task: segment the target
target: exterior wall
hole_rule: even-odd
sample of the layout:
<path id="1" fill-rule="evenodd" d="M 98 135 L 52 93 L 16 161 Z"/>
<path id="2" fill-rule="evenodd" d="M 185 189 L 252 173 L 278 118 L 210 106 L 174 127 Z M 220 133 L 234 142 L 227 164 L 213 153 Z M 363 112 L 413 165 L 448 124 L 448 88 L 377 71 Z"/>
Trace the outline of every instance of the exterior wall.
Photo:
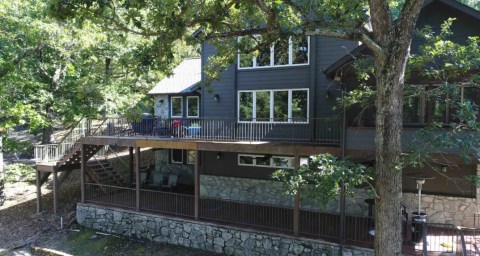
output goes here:
<path id="1" fill-rule="evenodd" d="M 128 153 L 118 154 L 118 158 L 110 156 L 111 157 L 107 159 L 108 161 L 110 166 L 115 170 L 122 176 L 124 177 L 124 180 L 128 180 L 129 174 L 129 168 L 130 158 Z M 140 163 L 142 167 L 151 165 L 155 164 L 155 158 L 154 154 L 152 150 L 142 150 L 140 156 Z M 135 166 L 135 159 L 134 162 L 133 166 Z"/>
<path id="2" fill-rule="evenodd" d="M 155 95 L 154 98 L 154 115 L 157 117 L 168 118 L 170 115 L 170 103 L 168 95 Z M 163 101 L 161 104 L 160 101 Z"/>
<path id="3" fill-rule="evenodd" d="M 170 154 L 169 149 L 159 149 L 154 151 L 155 159 L 155 171 L 166 174 L 174 174 L 178 175 L 178 184 L 194 185 L 193 178 L 193 165 L 181 164 L 174 164 L 170 162 Z M 184 153 L 184 162 L 186 162 L 186 156 Z"/>
<path id="4" fill-rule="evenodd" d="M 293 196 L 287 194 L 284 185 L 280 182 L 269 180 L 261 180 L 219 176 L 201 175 L 200 186 L 200 193 L 201 197 L 205 197 L 217 199 L 240 201 L 251 203 L 267 204 L 280 206 L 293 207 Z M 363 200 L 374 197 L 367 190 L 359 189 L 356 198 L 347 198 L 347 214 L 365 216 L 368 214 L 368 206 Z M 301 201 L 300 208 L 307 210 L 318 210 L 339 213 L 340 211 L 339 200 L 336 198 L 326 205 L 319 204 L 311 198 L 307 198 L 300 195 Z"/>
<path id="5" fill-rule="evenodd" d="M 338 245 L 322 241 L 280 235 L 276 234 L 256 232 L 206 223 L 125 211 L 101 208 L 78 203 L 77 208 L 77 220 L 79 224 L 105 232 L 148 239 L 153 241 L 167 243 L 231 255 L 308 255 L 329 256 L 338 255 Z M 365 256 L 374 255 L 372 250 L 347 246 L 344 250 L 344 255 L 353 256 Z"/>

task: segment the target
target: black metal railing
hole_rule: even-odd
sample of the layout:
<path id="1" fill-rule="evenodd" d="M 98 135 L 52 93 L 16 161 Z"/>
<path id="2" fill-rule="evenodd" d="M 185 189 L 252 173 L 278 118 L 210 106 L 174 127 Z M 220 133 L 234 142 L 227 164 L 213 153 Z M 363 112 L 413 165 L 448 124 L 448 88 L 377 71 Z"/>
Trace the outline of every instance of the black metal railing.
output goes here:
<path id="1" fill-rule="evenodd" d="M 94 135 L 119 136 L 138 136 L 201 140 L 230 141 L 277 141 L 334 145 L 340 145 L 342 127 L 340 118 L 317 118 L 301 119 L 271 120 L 267 122 L 262 122 L 242 121 L 238 119 L 206 118 L 178 119 L 164 119 L 156 118 L 145 118 L 139 121 L 130 122 L 123 118 L 110 118 L 104 121 L 96 131 Z"/>

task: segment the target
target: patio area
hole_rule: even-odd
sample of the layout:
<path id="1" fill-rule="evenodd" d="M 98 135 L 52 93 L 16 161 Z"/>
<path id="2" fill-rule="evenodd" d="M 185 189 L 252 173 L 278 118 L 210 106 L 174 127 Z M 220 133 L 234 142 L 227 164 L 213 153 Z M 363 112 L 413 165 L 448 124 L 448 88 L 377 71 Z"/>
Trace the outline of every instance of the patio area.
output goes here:
<path id="1" fill-rule="evenodd" d="M 201 197 L 199 200 L 198 219 L 208 222 L 239 228 L 249 228 L 261 231 L 279 233 L 287 235 L 293 235 L 294 213 L 293 208 L 262 204 L 254 204 L 245 202 L 214 199 Z M 407 255 L 423 255 L 425 249 L 429 255 L 455 255 L 462 250 L 462 234 L 455 226 L 447 224 L 427 224 L 422 228 L 417 224 L 405 221 L 402 232 L 404 238 L 403 253 Z M 195 219 L 195 197 L 191 188 L 185 187 L 179 187 L 171 192 L 157 190 L 141 189 L 139 211 L 142 212 L 191 219 Z M 299 236 L 323 240 L 335 243 L 339 243 L 341 219 L 339 213 L 306 210 L 300 209 L 299 222 Z M 86 189 L 85 202 L 90 204 L 125 209 L 135 210 L 137 197 L 135 189 L 86 183 Z M 374 224 L 374 219 L 366 216 L 347 216 L 345 221 L 346 231 L 345 229 L 346 244 L 367 248 L 373 248 L 374 237 L 370 232 Z M 478 244 L 480 237 L 477 231 L 464 231 L 465 246 L 467 251 L 471 253 L 466 255 L 479 255 Z M 422 238 L 413 238 L 418 235 L 420 231 Z M 425 234 L 422 233 L 425 227 Z M 416 239 L 419 242 L 412 242 Z M 417 233 L 411 231 L 417 230 Z"/>

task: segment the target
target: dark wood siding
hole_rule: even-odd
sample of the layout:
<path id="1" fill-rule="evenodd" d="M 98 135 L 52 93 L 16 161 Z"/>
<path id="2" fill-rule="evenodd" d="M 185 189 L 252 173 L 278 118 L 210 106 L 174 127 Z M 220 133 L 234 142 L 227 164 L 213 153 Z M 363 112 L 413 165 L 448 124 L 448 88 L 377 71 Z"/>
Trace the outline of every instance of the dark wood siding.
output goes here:
<path id="1" fill-rule="evenodd" d="M 233 65 L 220 74 L 220 80 L 212 82 L 210 86 L 211 92 L 206 88 L 202 88 L 203 117 L 235 118 L 235 68 Z M 208 58 L 215 54 L 215 48 L 210 44 L 204 44 L 202 48 L 202 68 L 208 62 Z M 219 100 L 218 102 L 214 100 L 214 95 L 219 94 Z"/>

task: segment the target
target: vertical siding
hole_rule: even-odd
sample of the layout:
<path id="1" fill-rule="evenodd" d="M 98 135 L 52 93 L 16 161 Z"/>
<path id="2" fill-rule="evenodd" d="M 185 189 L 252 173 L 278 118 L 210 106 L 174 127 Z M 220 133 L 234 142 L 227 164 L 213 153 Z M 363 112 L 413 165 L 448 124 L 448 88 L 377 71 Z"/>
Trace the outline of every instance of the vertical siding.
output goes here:
<path id="1" fill-rule="evenodd" d="M 235 117 L 235 68 L 232 64 L 228 69 L 221 73 L 220 80 L 211 82 L 210 86 L 211 92 L 206 88 L 202 88 L 203 117 L 233 118 Z M 202 68 L 208 61 L 208 57 L 215 55 L 215 48 L 210 44 L 204 44 L 202 48 L 203 49 L 202 56 Z M 214 99 L 214 95 L 218 94 L 220 99 L 217 103 Z"/>
<path id="2" fill-rule="evenodd" d="M 316 110 L 315 108 L 316 117 L 322 117 L 334 115 L 332 108 L 336 102 L 335 95 L 341 95 L 337 84 L 325 76 L 324 70 L 344 56 L 348 54 L 357 46 L 356 42 L 330 38 L 321 37 L 317 38 L 316 51 L 316 93 L 315 97 L 316 103 Z M 327 89 L 333 97 L 326 99 L 326 95 Z"/>

